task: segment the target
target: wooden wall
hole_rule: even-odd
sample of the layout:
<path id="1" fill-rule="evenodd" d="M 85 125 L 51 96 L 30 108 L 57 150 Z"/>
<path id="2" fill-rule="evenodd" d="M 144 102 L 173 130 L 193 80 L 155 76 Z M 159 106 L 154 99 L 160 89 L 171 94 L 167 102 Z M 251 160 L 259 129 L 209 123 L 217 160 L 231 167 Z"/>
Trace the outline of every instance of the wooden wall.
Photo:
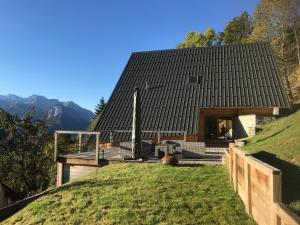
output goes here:
<path id="1" fill-rule="evenodd" d="M 97 170 L 100 167 L 88 165 L 78 165 L 70 164 L 59 162 L 57 162 L 57 186 L 61 186 L 63 184 L 71 181 L 80 177 L 88 174 Z"/>
<path id="2" fill-rule="evenodd" d="M 300 218 L 298 217 L 286 207 L 281 202 L 282 195 L 281 190 L 281 171 L 261 161 L 242 151 L 237 147 L 232 144 L 230 144 L 229 152 L 226 151 L 225 158 L 227 169 L 233 182 L 235 191 L 239 194 L 245 205 L 247 213 L 252 216 L 259 225 L 300 225 Z"/>

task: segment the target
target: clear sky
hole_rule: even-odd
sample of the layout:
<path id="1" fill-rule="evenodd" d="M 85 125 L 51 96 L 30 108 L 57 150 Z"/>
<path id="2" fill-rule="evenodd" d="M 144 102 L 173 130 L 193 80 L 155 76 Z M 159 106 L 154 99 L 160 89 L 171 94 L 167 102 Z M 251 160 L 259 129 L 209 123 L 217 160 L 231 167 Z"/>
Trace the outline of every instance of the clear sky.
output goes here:
<path id="1" fill-rule="evenodd" d="M 177 43 L 182 42 L 187 31 L 205 31 L 209 26 L 220 32 L 226 23 L 234 17 L 246 10 L 252 15 L 259 0 L 147 0 L 118 0 L 103 1 L 99 0 L 0 0 L 0 95 L 9 94 L 14 94 L 24 97 L 36 94 L 65 101 L 71 100 L 88 109 L 93 110 L 101 96 L 108 99 L 125 65 L 133 51 L 151 50 L 175 48 Z"/>

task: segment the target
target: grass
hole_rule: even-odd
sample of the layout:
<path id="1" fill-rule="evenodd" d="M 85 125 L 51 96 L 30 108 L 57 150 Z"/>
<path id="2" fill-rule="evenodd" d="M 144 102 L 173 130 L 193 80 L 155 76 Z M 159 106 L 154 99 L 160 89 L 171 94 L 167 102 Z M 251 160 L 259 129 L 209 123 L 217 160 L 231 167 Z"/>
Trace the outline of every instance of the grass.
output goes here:
<path id="1" fill-rule="evenodd" d="M 253 220 L 247 216 L 242 202 L 238 196 L 233 190 L 224 166 L 220 165 L 190 166 L 178 166 L 174 167 L 151 163 L 125 163 L 106 166 L 100 169 L 95 173 L 61 187 L 56 192 L 41 198 L 30 204 L 25 208 L 1 224 L 109 224 L 184 224 L 245 225 L 256 224 Z"/>
<path id="2" fill-rule="evenodd" d="M 291 209 L 300 216 L 300 110 L 288 117 L 279 119 L 261 127 L 262 130 L 253 138 L 250 141 L 244 148 L 247 152 L 254 153 L 254 156 L 281 170 L 282 172 L 282 180 L 283 202 Z"/>

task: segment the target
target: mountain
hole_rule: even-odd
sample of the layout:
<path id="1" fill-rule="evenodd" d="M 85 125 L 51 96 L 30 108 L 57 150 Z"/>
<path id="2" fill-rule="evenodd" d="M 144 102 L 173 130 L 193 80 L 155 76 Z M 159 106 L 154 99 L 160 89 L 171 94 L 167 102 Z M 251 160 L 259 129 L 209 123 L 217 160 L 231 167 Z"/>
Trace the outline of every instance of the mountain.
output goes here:
<path id="1" fill-rule="evenodd" d="M 46 119 L 50 126 L 50 130 L 86 130 L 90 121 L 94 114 L 90 111 L 81 107 L 73 102 L 72 101 L 62 102 L 56 99 L 47 99 L 46 97 L 37 95 L 33 95 L 27 98 L 23 98 L 15 95 L 0 95 L 0 107 L 10 114 L 18 117 L 19 118 L 23 118 L 30 110 L 35 109 L 35 119 Z"/>

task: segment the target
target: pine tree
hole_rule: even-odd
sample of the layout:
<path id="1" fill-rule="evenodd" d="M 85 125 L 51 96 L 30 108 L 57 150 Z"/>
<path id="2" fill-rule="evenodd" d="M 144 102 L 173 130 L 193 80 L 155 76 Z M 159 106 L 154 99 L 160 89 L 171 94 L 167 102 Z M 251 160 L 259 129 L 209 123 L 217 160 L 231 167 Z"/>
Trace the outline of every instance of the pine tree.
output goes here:
<path id="1" fill-rule="evenodd" d="M 107 103 L 106 102 L 104 98 L 102 96 L 98 104 L 96 105 L 95 110 L 94 116 L 90 122 L 88 129 L 89 130 L 91 131 L 94 130 L 95 127 L 100 119 L 101 115 L 102 114 Z"/>
<path id="2" fill-rule="evenodd" d="M 94 119 L 102 114 L 103 111 L 105 107 L 106 103 L 105 99 L 102 97 L 101 98 L 98 104 L 96 105 L 95 110 Z"/>

